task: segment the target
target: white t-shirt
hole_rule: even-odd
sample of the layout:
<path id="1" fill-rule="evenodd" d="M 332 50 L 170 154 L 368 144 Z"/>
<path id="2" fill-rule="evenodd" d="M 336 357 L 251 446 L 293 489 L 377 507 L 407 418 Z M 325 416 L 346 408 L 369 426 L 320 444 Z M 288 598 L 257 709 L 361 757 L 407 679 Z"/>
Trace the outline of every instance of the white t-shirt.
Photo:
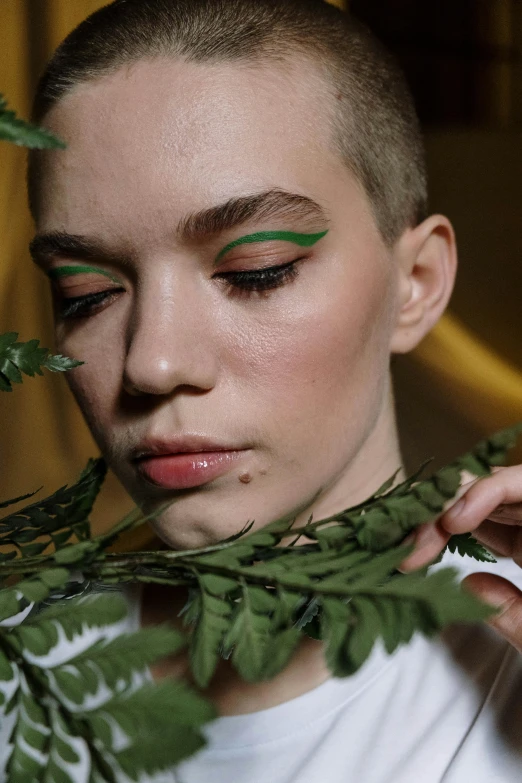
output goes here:
<path id="1" fill-rule="evenodd" d="M 245 715 L 220 718 L 204 728 L 209 744 L 175 770 L 145 780 L 173 783 L 522 783 L 522 656 L 486 625 L 453 626 L 433 641 L 417 635 L 412 642 L 389 657 L 379 645 L 359 672 L 345 679 L 332 678 L 304 695 L 272 708 Z M 462 575 L 481 570 L 499 573 L 522 587 L 522 571 L 511 560 L 501 559 L 498 564 L 483 564 L 448 554 L 439 566 L 456 565 Z M 139 602 L 134 599 L 127 629 L 139 626 Z M 11 720 L 0 721 L 0 748 L 5 748 Z M 87 783 L 87 761 L 75 769 L 75 782 Z M 71 653 L 71 643 L 85 648 L 86 634 L 69 643 L 67 658 Z M 89 645 L 99 632 L 89 631 Z"/>

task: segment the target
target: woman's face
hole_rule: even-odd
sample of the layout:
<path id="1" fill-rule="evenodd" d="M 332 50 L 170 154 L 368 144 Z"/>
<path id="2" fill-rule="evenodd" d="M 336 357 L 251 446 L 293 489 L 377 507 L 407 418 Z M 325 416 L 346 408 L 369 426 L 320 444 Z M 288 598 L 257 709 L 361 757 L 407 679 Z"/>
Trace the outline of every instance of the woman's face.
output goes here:
<path id="1" fill-rule="evenodd" d="M 66 376 L 103 454 L 136 503 L 149 512 L 170 499 L 175 501 L 156 523 L 157 533 L 176 549 L 197 546 L 226 537 L 254 518 L 257 527 L 284 515 L 320 516 L 347 506 L 357 493 L 368 494 L 379 481 L 372 469 L 380 460 L 391 430 L 387 383 L 390 343 L 397 312 L 397 271 L 379 235 L 365 194 L 335 152 L 330 141 L 330 94 L 311 64 L 290 62 L 284 65 L 202 64 L 157 60 L 137 64 L 73 89 L 52 109 L 45 123 L 69 144 L 64 152 L 47 153 L 42 165 L 35 258 L 54 278 L 57 350 L 85 362 Z M 142 451 L 169 451 L 172 455 L 136 460 Z M 66 299 L 93 296 L 71 303 Z"/>

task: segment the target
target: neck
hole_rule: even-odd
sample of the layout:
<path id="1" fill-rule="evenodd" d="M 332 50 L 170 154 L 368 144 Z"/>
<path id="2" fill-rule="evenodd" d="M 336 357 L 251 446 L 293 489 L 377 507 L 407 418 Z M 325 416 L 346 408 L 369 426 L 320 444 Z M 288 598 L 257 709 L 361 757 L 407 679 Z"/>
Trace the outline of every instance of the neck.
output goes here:
<path id="1" fill-rule="evenodd" d="M 286 668 L 270 681 L 252 684 L 244 682 L 237 674 L 229 661 L 221 660 L 209 686 L 203 693 L 215 705 L 219 715 L 236 715 L 259 711 L 293 699 L 325 682 L 330 675 L 325 663 L 322 642 L 304 637 Z M 314 505 L 303 514 L 302 522 L 313 512 L 315 519 L 323 518 L 362 501 L 373 493 L 400 467 L 398 481 L 404 477 L 395 418 L 392 389 L 390 384 L 382 410 L 372 431 L 347 472 Z M 186 590 L 146 584 L 142 587 L 141 626 L 147 626 L 165 622 L 180 628 L 181 622 L 177 616 L 186 599 Z M 167 676 L 181 676 L 191 682 L 190 664 L 186 652 L 166 659 L 150 668 L 154 680 Z"/>

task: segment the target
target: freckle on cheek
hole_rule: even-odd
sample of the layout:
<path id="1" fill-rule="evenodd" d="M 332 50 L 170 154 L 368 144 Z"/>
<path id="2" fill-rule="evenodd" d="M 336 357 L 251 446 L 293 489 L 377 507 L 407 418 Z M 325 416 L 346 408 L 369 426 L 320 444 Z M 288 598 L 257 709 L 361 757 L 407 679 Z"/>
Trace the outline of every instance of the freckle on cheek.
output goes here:
<path id="1" fill-rule="evenodd" d="M 252 480 L 252 475 L 246 472 L 239 475 L 239 481 L 245 484 L 250 483 Z"/>

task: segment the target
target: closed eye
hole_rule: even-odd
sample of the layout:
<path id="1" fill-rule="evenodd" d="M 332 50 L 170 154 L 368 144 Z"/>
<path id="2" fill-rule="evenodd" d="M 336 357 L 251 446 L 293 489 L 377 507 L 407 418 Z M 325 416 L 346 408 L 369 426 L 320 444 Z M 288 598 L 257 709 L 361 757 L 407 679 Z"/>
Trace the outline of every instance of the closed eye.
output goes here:
<path id="1" fill-rule="evenodd" d="M 65 319 L 85 317 L 93 314 L 114 298 L 116 294 L 126 291 L 122 288 L 112 288 L 112 289 L 76 297 L 60 297 L 57 303 L 57 311 L 60 318 Z"/>
<path id="2" fill-rule="evenodd" d="M 281 265 L 276 265 L 254 270 L 243 270 L 235 272 L 222 272 L 213 276 L 224 281 L 230 288 L 234 288 L 246 294 L 271 290 L 278 288 L 294 280 L 299 274 L 296 264 L 303 259 L 296 259 Z"/>
<path id="3" fill-rule="evenodd" d="M 245 270 L 219 273 L 213 276 L 224 281 L 228 287 L 242 293 L 247 296 L 252 293 L 273 290 L 278 288 L 295 280 L 298 275 L 297 262 L 303 259 L 299 258 L 281 265 L 276 265 L 254 270 Z M 60 297 L 57 306 L 57 311 L 60 318 L 64 320 L 89 316 L 100 310 L 120 293 L 126 290 L 122 288 L 112 288 L 108 290 L 76 297 Z"/>

